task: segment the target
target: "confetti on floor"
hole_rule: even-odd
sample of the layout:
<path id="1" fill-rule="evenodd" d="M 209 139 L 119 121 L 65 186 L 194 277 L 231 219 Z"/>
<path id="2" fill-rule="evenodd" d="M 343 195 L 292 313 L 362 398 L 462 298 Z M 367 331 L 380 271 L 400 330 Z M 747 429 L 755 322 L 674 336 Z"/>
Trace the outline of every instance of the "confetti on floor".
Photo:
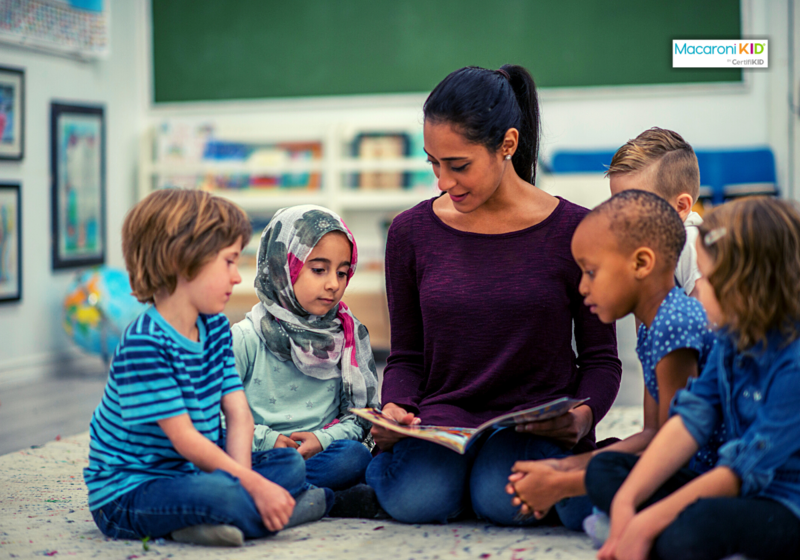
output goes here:
<path id="1" fill-rule="evenodd" d="M 99 532 L 88 509 L 86 489 L 81 472 L 87 463 L 89 432 L 76 436 L 62 437 L 45 445 L 0 456 L 0 558 L 25 558 L 48 557 L 68 559 L 171 560 L 240 559 L 322 559 L 371 560 L 389 550 L 393 560 L 423 560 L 473 558 L 497 560 L 588 560 L 596 557 L 588 536 L 558 527 L 546 527 L 530 529 L 497 527 L 480 521 L 463 522 L 446 525 L 406 525 L 383 520 L 325 519 L 284 531 L 271 538 L 248 541 L 239 549 L 205 548 L 158 539 L 149 542 L 145 551 L 142 541 L 109 540 Z M 598 440 L 611 436 L 624 437 L 641 429 L 641 408 L 619 407 L 612 410 L 598 427 Z"/>

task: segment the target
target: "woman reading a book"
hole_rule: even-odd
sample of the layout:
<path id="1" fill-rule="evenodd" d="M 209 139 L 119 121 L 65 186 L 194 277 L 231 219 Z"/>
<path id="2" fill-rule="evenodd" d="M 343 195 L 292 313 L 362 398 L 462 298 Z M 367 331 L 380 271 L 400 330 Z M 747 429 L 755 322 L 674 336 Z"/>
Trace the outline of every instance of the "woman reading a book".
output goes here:
<path id="1" fill-rule="evenodd" d="M 595 448 L 594 428 L 612 404 L 619 387 L 621 370 L 613 325 L 603 325 L 583 304 L 578 288 L 581 272 L 569 253 L 572 233 L 588 210 L 543 192 L 534 186 L 539 140 L 539 111 L 534 81 L 523 67 L 507 65 L 496 71 L 467 67 L 450 74 L 431 93 L 424 106 L 424 145 L 443 194 L 398 215 L 389 231 L 386 253 L 386 278 L 392 330 L 391 353 L 385 370 L 382 392 L 383 414 L 400 422 L 473 428 L 499 415 L 524 409 L 561 397 L 590 398 L 587 402 L 554 419 L 486 432 L 461 455 L 442 446 L 374 426 L 373 437 L 383 451 L 369 465 L 366 477 L 381 505 L 394 519 L 408 523 L 445 522 L 471 510 L 481 517 L 502 525 L 533 525 L 537 519 L 520 519 L 503 489 L 515 460 L 558 457 Z M 587 499 L 569 500 L 555 507 L 566 525 L 577 528 L 590 509 Z M 572 349 L 573 325 L 578 356 Z"/>

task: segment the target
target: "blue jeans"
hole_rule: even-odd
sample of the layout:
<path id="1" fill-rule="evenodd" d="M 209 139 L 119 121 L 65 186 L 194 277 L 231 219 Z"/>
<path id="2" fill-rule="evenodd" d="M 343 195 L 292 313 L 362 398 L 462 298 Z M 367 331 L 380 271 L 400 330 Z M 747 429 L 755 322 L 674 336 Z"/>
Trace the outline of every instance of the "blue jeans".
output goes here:
<path id="1" fill-rule="evenodd" d="M 308 483 L 318 487 L 325 487 L 335 491 L 345 489 L 363 481 L 366 469 L 372 458 L 371 454 L 363 444 L 357 441 L 349 440 L 335 440 L 323 451 L 306 460 L 306 479 Z"/>
<path id="2" fill-rule="evenodd" d="M 571 454 L 549 440 L 518 433 L 511 429 L 500 429 L 470 446 L 463 456 L 439 445 L 414 438 L 401 439 L 390 452 L 381 453 L 372 460 L 366 472 L 366 481 L 375 491 L 382 507 L 396 520 L 408 523 L 446 522 L 455 518 L 470 506 L 479 517 L 500 525 L 531 526 L 541 522 L 533 518 L 523 519 L 518 518 L 519 508 L 511 505 L 511 497 L 504 490 L 515 461 L 563 457 Z M 562 500 L 555 507 L 564 525 L 572 529 L 580 530 L 582 520 L 591 513 L 591 504 L 586 496 Z"/>
<path id="3" fill-rule="evenodd" d="M 92 512 L 95 522 L 103 534 L 111 538 L 140 539 L 148 536 L 155 538 L 166 536 L 177 529 L 202 524 L 226 524 L 238 527 L 246 538 L 256 538 L 275 534 L 266 528 L 252 498 L 235 477 L 222 470 L 217 470 L 212 473 L 200 473 L 182 476 L 155 479 L 142 484 Z M 254 470 L 269 480 L 283 487 L 295 498 L 307 488 L 305 466 L 302 456 L 294 449 L 282 448 L 253 454 L 252 461 Z"/>
<path id="4" fill-rule="evenodd" d="M 650 557 L 662 560 L 712 560 L 740 554 L 748 558 L 775 559 L 800 558 L 800 520 L 784 505 L 765 497 L 738 497 L 702 498 L 688 505 L 655 540 Z M 608 512 L 614 496 L 624 482 L 638 460 L 638 456 L 615 452 L 607 452 L 596 455 L 587 466 L 586 481 L 587 492 L 598 508 Z M 699 474 L 683 467 L 667 480 L 639 507 L 639 511 L 665 498 L 696 478 Z"/>

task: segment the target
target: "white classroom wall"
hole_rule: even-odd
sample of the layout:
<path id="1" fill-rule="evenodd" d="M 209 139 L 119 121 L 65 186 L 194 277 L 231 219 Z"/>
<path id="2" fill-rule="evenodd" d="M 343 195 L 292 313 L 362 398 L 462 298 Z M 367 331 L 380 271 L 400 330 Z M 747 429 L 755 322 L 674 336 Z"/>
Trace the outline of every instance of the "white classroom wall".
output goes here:
<path id="1" fill-rule="evenodd" d="M 22 303 L 0 305 L 0 384 L 6 379 L 19 379 L 22 373 L 33 376 L 77 355 L 61 327 L 61 302 L 72 274 L 50 270 L 49 171 L 49 104 L 52 99 L 105 103 L 107 123 L 107 227 L 108 265 L 123 266 L 118 235 L 124 214 L 135 199 L 138 143 L 143 130 L 167 118 L 237 121 L 261 129 L 268 127 L 276 133 L 332 123 L 350 123 L 355 128 L 421 126 L 421 106 L 426 94 L 325 99 L 207 103 L 148 107 L 151 87 L 149 72 L 149 5 L 147 0 L 111 0 L 111 57 L 105 61 L 86 63 L 0 45 L 0 64 L 26 68 L 25 159 L 19 163 L 0 162 L 0 179 L 22 180 L 23 205 L 24 281 Z M 697 148 L 770 146 L 776 154 L 779 185 L 788 196 L 800 198 L 800 165 L 795 163 L 794 192 L 788 192 L 790 164 L 788 81 L 789 3 L 797 0 L 742 0 L 745 37 L 770 39 L 770 67 L 768 71 L 749 70 L 744 85 L 670 86 L 542 90 L 543 152 L 545 160 L 557 148 L 590 148 L 613 149 L 653 125 L 676 129 Z"/>
<path id="2" fill-rule="evenodd" d="M 40 377 L 41 372 L 80 367 L 88 361 L 73 348 L 62 328 L 62 301 L 75 270 L 53 271 L 51 266 L 50 175 L 50 102 L 56 101 L 105 105 L 107 145 L 106 203 L 107 263 L 113 266 L 123 266 L 119 236 L 122 220 L 133 199 L 139 133 L 143 122 L 145 104 L 138 74 L 141 65 L 138 59 L 143 39 L 141 6 L 129 0 L 110 0 L 110 56 L 104 60 L 84 62 L 62 56 L 0 44 L 0 65 L 25 68 L 25 158 L 19 162 L 0 161 L 0 179 L 21 182 L 22 211 L 23 275 L 22 301 L 0 305 L 0 382 Z"/>

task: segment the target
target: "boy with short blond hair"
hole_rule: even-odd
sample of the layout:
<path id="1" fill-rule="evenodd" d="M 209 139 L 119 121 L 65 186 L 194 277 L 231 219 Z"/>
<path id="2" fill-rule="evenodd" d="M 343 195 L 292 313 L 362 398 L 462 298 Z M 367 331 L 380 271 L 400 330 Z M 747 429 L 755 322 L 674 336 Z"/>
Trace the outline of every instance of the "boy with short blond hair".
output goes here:
<path id="1" fill-rule="evenodd" d="M 297 518 L 294 496 L 303 504 L 303 521 L 325 514 L 325 492 L 321 489 L 307 490 L 303 458 L 293 449 L 280 449 L 250 455 L 254 424 L 234 362 L 229 324 L 222 313 L 235 285 L 242 281 L 236 265 L 243 247 L 252 233 L 247 216 L 235 204 L 201 191 L 171 189 L 154 192 L 130 210 L 123 225 L 123 251 L 134 294 L 140 301 L 153 304 L 127 328 L 114 354 L 104 395 L 92 418 L 89 463 L 83 474 L 89 491 L 89 507 L 100 530 L 108 537 L 138 539 L 170 536 L 177 541 L 211 545 L 241 546 L 245 537 L 269 536 Z M 226 415 L 227 435 L 221 431 L 220 411 Z M 309 511 L 307 495 L 314 493 L 316 509 Z"/>
<path id="2" fill-rule="evenodd" d="M 625 190 L 634 189 L 649 191 L 667 200 L 679 214 L 684 224 L 687 240 L 676 267 L 675 278 L 679 286 L 689 295 L 693 295 L 695 283 L 700 274 L 696 262 L 695 242 L 702 217 L 691 210 L 699 195 L 700 182 L 698 161 L 693 149 L 677 132 L 653 126 L 617 150 L 606 173 L 610 180 L 610 188 L 612 196 Z"/>

